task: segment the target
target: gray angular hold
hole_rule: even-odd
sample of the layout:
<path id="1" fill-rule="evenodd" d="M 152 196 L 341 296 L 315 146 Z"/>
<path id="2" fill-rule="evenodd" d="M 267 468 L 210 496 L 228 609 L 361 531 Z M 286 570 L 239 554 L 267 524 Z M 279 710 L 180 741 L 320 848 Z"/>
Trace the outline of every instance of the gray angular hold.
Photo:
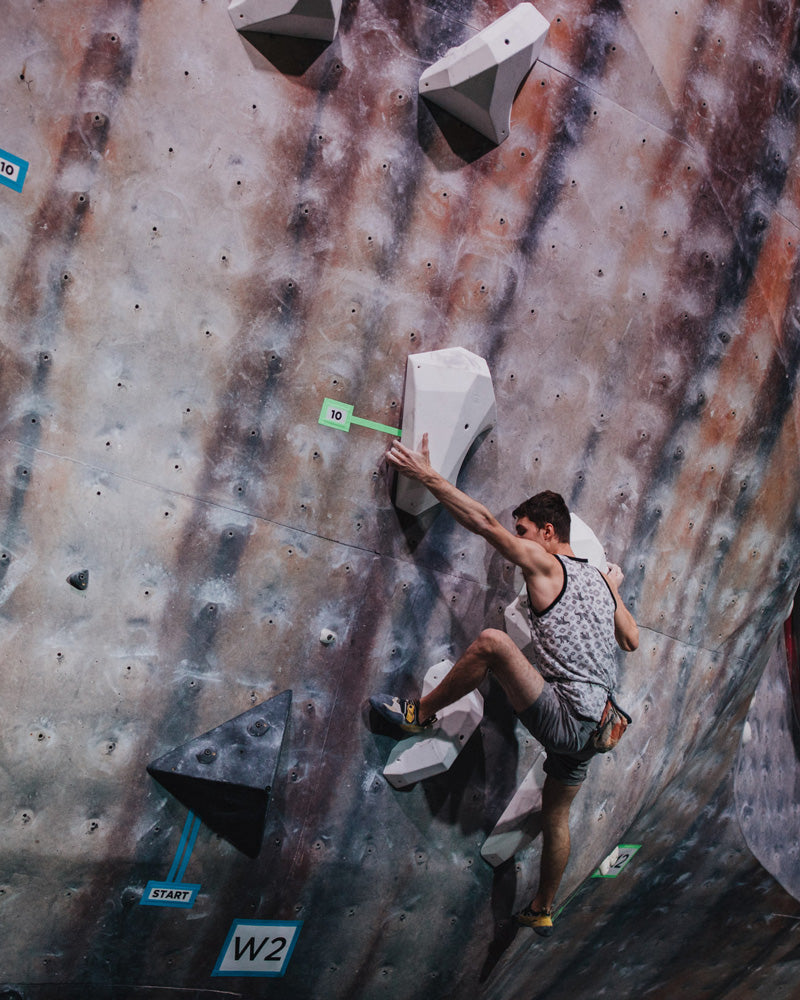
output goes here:
<path id="1" fill-rule="evenodd" d="M 335 38 L 338 29 L 342 0 L 232 0 L 228 8 L 229 14 L 237 30 L 331 41 Z"/>
<path id="2" fill-rule="evenodd" d="M 450 50 L 439 60 L 422 73 L 419 83 L 419 93 L 497 144 L 509 136 L 512 103 L 521 83 L 539 56 L 549 28 L 549 23 L 531 3 L 521 3 L 463 44 Z"/>
<path id="3" fill-rule="evenodd" d="M 185 806 L 197 815 L 207 826 L 249 857 L 257 857 L 263 840 L 267 809 L 276 773 L 292 699 L 292 692 L 288 690 L 170 751 L 147 766 L 148 773 Z"/>

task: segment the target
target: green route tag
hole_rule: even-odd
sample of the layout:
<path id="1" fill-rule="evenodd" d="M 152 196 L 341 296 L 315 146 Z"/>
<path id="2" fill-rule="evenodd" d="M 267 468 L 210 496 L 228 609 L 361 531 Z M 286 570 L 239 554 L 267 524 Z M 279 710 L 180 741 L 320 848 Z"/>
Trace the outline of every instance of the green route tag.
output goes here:
<path id="1" fill-rule="evenodd" d="M 599 868 L 594 871 L 591 878 L 614 878 L 618 876 L 642 845 L 628 844 L 620 844 L 604 861 Z"/>
<path id="2" fill-rule="evenodd" d="M 587 894 L 590 890 L 590 886 L 598 884 L 592 880 L 600 878 L 616 878 L 626 866 L 642 845 L 632 844 L 620 844 L 612 852 L 591 875 L 578 885 L 559 907 L 554 909 L 553 916 L 554 920 L 560 917 L 562 913 L 574 900 Z"/>
<path id="3" fill-rule="evenodd" d="M 349 432 L 351 424 L 361 426 L 400 437 L 402 433 L 401 429 L 396 428 L 358 417 L 353 414 L 353 405 L 343 403 L 326 397 L 323 402 L 318 422 L 321 425 Z"/>

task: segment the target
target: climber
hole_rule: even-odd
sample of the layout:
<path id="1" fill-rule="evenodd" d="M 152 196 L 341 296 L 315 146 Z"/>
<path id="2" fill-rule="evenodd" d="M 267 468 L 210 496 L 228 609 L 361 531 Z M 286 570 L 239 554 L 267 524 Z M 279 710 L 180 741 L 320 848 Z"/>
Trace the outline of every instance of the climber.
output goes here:
<path id="1" fill-rule="evenodd" d="M 430 464 L 427 433 L 417 453 L 396 440 L 387 453 L 389 463 L 427 488 L 461 525 L 486 539 L 500 554 L 521 569 L 528 591 L 534 665 L 527 659 L 505 632 L 487 628 L 475 639 L 436 688 L 419 700 L 380 695 L 369 699 L 375 711 L 405 732 L 417 733 L 435 729 L 437 712 L 480 686 L 490 670 L 504 690 L 515 713 L 547 751 L 542 802 L 542 846 L 539 887 L 532 901 L 516 918 L 542 936 L 553 933 L 552 908 L 570 853 L 569 812 L 596 751 L 590 741 L 616 682 L 615 643 L 627 653 L 638 647 L 638 626 L 618 594 L 623 575 L 618 566 L 610 563 L 607 575 L 575 556 L 570 544 L 570 513 L 561 495 L 548 491 L 536 494 L 513 511 L 515 533 L 502 526 L 485 507 L 448 482 Z"/>

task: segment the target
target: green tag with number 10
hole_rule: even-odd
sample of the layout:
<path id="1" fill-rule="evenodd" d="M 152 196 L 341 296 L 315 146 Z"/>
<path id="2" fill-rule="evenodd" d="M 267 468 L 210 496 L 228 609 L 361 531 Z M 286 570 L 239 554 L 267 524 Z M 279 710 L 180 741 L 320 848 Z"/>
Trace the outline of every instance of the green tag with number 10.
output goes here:
<path id="1" fill-rule="evenodd" d="M 353 405 L 343 403 L 329 398 L 325 398 L 321 410 L 318 423 L 322 425 L 349 432 L 351 424 L 353 424 L 401 437 L 401 429 L 392 427 L 376 422 L 353 416 Z"/>
<path id="2" fill-rule="evenodd" d="M 354 406 L 343 403 L 327 398 L 324 400 L 318 423 L 323 425 L 349 432 Z"/>

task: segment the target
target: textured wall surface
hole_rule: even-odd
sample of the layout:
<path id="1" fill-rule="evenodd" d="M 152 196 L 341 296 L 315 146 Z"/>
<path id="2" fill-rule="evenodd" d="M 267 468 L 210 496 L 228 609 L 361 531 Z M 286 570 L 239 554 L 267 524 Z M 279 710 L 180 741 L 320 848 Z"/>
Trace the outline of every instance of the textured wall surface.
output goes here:
<path id="1" fill-rule="evenodd" d="M 30 163 L 22 191 L 0 185 L 0 609 L 4 652 L 0 680 L 0 976 L 7 998 L 181 996 L 512 998 L 793 996 L 799 904 L 752 857 L 738 828 L 732 778 L 742 721 L 800 580 L 800 472 L 798 468 L 800 7 L 792 0 L 540 0 L 551 34 L 515 103 L 510 139 L 496 148 L 416 98 L 423 68 L 512 6 L 504 0 L 345 0 L 339 35 L 331 45 L 235 33 L 222 0 L 5 0 L 0 148 Z M 511 567 L 439 512 L 414 521 L 394 511 L 383 434 L 356 426 L 347 434 L 317 424 L 324 396 L 352 403 L 358 416 L 398 426 L 407 354 L 459 345 L 485 357 L 493 374 L 499 421 L 465 465 L 461 484 L 502 516 L 537 488 L 558 488 L 626 570 L 623 592 L 643 628 L 640 650 L 624 659 L 620 697 L 636 721 L 616 753 L 599 761 L 576 803 L 565 895 L 583 884 L 547 945 L 509 922 L 536 882 L 537 844 L 495 872 L 480 859 L 480 847 L 526 771 L 534 751 L 491 684 L 483 723 L 450 773 L 397 793 L 380 774 L 393 741 L 364 709 L 374 690 L 414 691 L 432 662 L 459 653 L 482 625 L 499 625 L 514 588 Z M 139 906 L 147 880 L 166 878 L 187 813 L 144 772 L 147 762 L 287 688 L 294 698 L 262 851 L 253 861 L 202 827 L 185 876 L 203 887 L 191 911 Z M 304 921 L 284 979 L 217 979 L 210 972 L 235 918 Z M 643 844 L 618 880 L 584 880 L 618 842 Z M 87 568 L 90 586 L 78 592 L 66 577 Z"/>
<path id="2" fill-rule="evenodd" d="M 755 693 L 747 719 L 747 725 L 738 756 L 734 785 L 742 831 L 752 852 L 795 898 L 800 898 L 800 865 L 797 860 L 800 849 L 800 813 L 797 790 L 800 779 L 800 729 L 792 704 L 790 677 L 787 670 L 786 649 L 782 640 L 769 660 Z"/>

